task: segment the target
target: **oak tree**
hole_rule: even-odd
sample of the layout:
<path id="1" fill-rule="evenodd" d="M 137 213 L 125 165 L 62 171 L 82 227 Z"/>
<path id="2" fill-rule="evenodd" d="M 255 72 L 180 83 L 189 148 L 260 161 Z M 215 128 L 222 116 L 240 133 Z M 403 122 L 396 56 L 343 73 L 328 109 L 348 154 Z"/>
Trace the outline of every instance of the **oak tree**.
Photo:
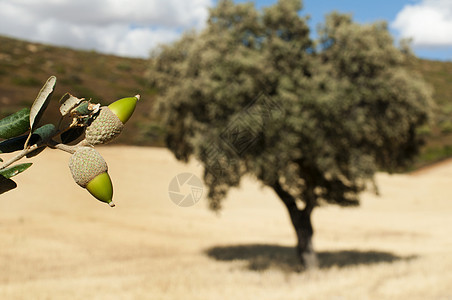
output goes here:
<path id="1" fill-rule="evenodd" d="M 259 11 L 251 3 L 235 4 L 230 0 L 221 0 L 212 10 L 204 31 L 186 33 L 181 39 L 170 45 L 163 46 L 150 60 L 149 78 L 159 91 L 157 109 L 165 128 L 167 146 L 179 160 L 188 161 L 192 155 L 204 165 L 203 179 L 208 188 L 208 197 L 211 209 L 219 209 L 229 189 L 238 186 L 244 175 L 250 175 L 273 190 L 287 208 L 297 236 L 297 254 L 306 267 L 315 266 L 317 262 L 312 243 L 313 232 L 311 215 L 314 208 L 323 204 L 357 205 L 360 193 L 378 170 L 396 171 L 409 163 L 417 152 L 421 142 L 416 129 L 428 121 L 431 104 L 430 91 L 423 81 L 406 69 L 409 54 L 396 48 L 385 23 L 356 24 L 350 16 L 334 13 L 328 15 L 315 40 L 310 35 L 306 17 L 299 15 L 303 4 L 298 0 L 280 0 L 274 5 Z"/>

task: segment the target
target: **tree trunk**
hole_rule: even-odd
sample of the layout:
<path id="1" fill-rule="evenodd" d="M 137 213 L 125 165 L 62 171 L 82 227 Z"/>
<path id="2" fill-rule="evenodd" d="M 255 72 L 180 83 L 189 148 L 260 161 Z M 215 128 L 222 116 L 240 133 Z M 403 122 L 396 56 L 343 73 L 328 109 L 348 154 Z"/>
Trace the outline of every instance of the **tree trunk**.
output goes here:
<path id="1" fill-rule="evenodd" d="M 316 254 L 313 248 L 312 239 L 313 233 L 313 229 L 311 221 L 311 214 L 314 207 L 312 199 L 306 199 L 306 204 L 305 208 L 301 210 L 297 207 L 295 198 L 283 189 L 277 181 L 273 187 L 275 191 L 287 208 L 296 233 L 297 241 L 296 253 L 304 268 L 309 269 L 318 268 L 318 262 Z"/>

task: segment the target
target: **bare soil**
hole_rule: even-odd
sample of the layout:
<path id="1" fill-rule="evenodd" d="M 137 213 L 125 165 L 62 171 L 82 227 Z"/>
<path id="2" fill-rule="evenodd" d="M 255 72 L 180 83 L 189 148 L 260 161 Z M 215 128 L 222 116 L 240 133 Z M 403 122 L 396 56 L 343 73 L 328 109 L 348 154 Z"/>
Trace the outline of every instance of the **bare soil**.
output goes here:
<path id="1" fill-rule="evenodd" d="M 166 149 L 117 146 L 98 148 L 108 163 L 115 190 L 115 209 L 96 200 L 73 182 L 67 165 L 69 154 L 49 149 L 31 161 L 35 163 L 30 169 L 16 177 L 18 188 L 0 196 L 0 299 L 452 299 L 452 161 L 411 174 L 399 175 L 377 174 L 381 196 L 364 192 L 361 206 L 357 208 L 322 207 L 314 210 L 315 244 L 321 264 L 318 270 L 299 272 L 294 254 L 295 237 L 286 210 L 274 193 L 248 178 L 244 180 L 240 188 L 231 190 L 219 215 L 208 210 L 205 193 L 195 206 L 179 207 L 170 200 L 168 190 L 170 181 L 180 173 L 189 172 L 201 177 L 202 170 L 196 160 L 187 165 L 178 163 Z"/>

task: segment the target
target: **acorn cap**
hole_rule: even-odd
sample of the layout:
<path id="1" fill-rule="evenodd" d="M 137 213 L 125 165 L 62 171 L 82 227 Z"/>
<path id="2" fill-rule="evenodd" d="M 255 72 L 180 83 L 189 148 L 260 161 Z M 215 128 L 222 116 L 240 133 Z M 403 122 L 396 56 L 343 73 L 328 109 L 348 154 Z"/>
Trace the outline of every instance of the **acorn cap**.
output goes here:
<path id="1" fill-rule="evenodd" d="M 108 106 L 102 106 L 98 115 L 87 128 L 86 131 L 85 138 L 88 143 L 92 145 L 102 144 L 106 144 L 114 139 L 123 131 L 124 125 L 114 112 L 112 112 Z"/>
<path id="2" fill-rule="evenodd" d="M 133 113 L 135 109 L 137 102 L 140 98 L 140 95 L 137 95 L 133 97 L 122 98 L 112 103 L 108 106 L 111 111 L 115 114 L 116 114 L 123 124 L 125 124 L 129 119 Z"/>
<path id="3" fill-rule="evenodd" d="M 113 191 L 113 187 L 108 173 L 108 167 L 105 161 L 99 153 L 93 147 L 81 147 L 70 157 L 69 166 L 72 175 L 76 183 L 82 187 L 87 189 L 93 196 L 99 200 L 110 204 L 110 206 L 115 206 L 112 201 Z"/>

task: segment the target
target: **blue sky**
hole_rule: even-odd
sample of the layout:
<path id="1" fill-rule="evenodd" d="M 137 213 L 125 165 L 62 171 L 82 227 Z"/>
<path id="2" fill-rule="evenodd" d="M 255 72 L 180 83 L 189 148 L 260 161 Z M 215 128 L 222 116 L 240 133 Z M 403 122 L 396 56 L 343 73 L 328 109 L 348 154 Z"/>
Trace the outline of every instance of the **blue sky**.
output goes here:
<path id="1" fill-rule="evenodd" d="M 300 15 L 309 15 L 310 19 L 309 26 L 311 27 L 311 31 L 315 31 L 317 25 L 324 22 L 324 16 L 333 11 L 338 11 L 342 13 L 348 13 L 352 15 L 355 22 L 362 23 L 366 23 L 378 21 L 387 21 L 390 31 L 396 41 L 403 37 L 400 31 L 395 28 L 393 23 L 401 12 L 408 7 L 419 7 L 419 10 L 428 9 L 428 4 L 433 2 L 433 6 L 439 2 L 450 9 L 448 17 L 452 23 L 452 0 L 427 1 L 413 0 L 382 0 L 376 1 L 354 0 L 303 0 L 303 9 Z M 452 61 L 452 42 L 445 45 L 439 43 L 438 45 L 433 44 L 429 45 L 413 45 L 414 51 L 417 55 L 423 58 L 439 60 L 448 60 Z M 278 0 L 255 0 L 256 7 L 260 8 L 275 4 Z M 236 0 L 237 3 L 246 1 L 240 0 Z M 452 25 L 450 35 L 452 41 Z"/>
<path id="2" fill-rule="evenodd" d="M 183 31 L 191 29 L 202 30 L 208 15 L 208 8 L 214 5 L 219 0 L 45 0 L 0 0 L 0 34 L 27 40 L 82 49 L 95 50 L 99 52 L 132 57 L 148 57 L 150 50 L 159 44 L 171 42 L 179 38 Z M 304 0 L 301 15 L 311 15 L 309 24 L 314 36 L 317 23 L 323 23 L 325 15 L 334 10 L 352 14 L 355 22 L 366 23 L 382 20 L 386 21 L 395 40 L 405 37 L 413 38 L 412 46 L 415 53 L 422 58 L 452 61 L 452 0 L 382 0 L 376 1 L 354 0 Z M 275 4 L 278 0 L 255 0 L 254 2 L 258 8 Z M 235 0 L 235 2 L 244 2 L 244 0 Z"/>

